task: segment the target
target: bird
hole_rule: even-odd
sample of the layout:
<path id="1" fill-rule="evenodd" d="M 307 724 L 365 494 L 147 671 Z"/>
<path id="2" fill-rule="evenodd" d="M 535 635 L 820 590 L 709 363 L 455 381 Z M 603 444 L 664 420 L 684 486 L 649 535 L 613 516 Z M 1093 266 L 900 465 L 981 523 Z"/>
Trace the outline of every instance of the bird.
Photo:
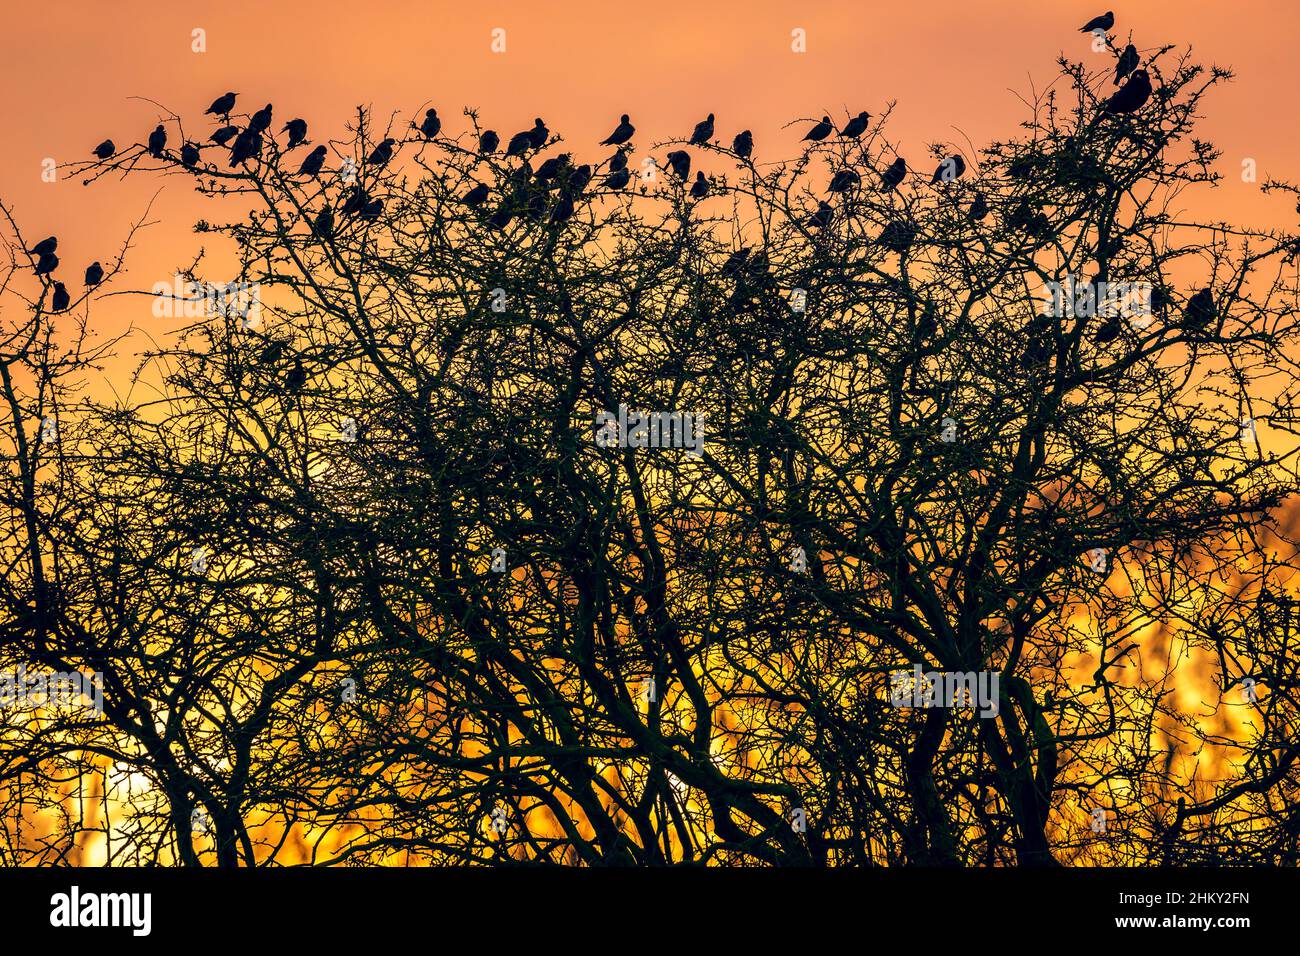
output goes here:
<path id="1" fill-rule="evenodd" d="M 707 143 L 711 140 L 714 134 L 714 114 L 710 113 L 705 120 L 696 124 L 689 140 L 689 145 L 703 145 Z"/>
<path id="2" fill-rule="evenodd" d="M 592 179 L 593 171 L 590 165 L 583 164 L 570 170 L 565 188 L 571 195 L 580 195 Z"/>
<path id="3" fill-rule="evenodd" d="M 575 210 L 573 198 L 566 194 L 561 194 L 552 209 L 549 221 L 553 224 L 560 224 L 568 221 L 572 216 Z"/>
<path id="4" fill-rule="evenodd" d="M 92 288 L 98 285 L 102 282 L 104 276 L 104 272 L 100 262 L 94 261 L 85 271 L 85 285 Z"/>
<path id="5" fill-rule="evenodd" d="M 255 112 L 251 118 L 249 124 L 249 129 L 260 133 L 266 130 L 270 127 L 272 120 L 272 104 L 268 104 L 263 109 Z"/>
<path id="6" fill-rule="evenodd" d="M 334 223 L 334 216 L 332 211 L 327 205 L 318 213 L 314 223 L 314 231 L 319 235 L 323 237 L 328 237 L 332 235 Z"/>
<path id="7" fill-rule="evenodd" d="M 273 339 L 265 345 L 258 357 L 259 364 L 268 365 L 273 365 L 278 364 L 283 355 L 284 347 L 284 342 Z"/>
<path id="8" fill-rule="evenodd" d="M 830 225 L 834 215 L 832 206 L 825 201 L 820 201 L 817 211 L 810 215 L 806 221 L 807 225 L 813 228 L 819 229 L 823 229 Z"/>
<path id="9" fill-rule="evenodd" d="M 210 107 L 205 111 L 205 115 L 211 114 L 223 117 L 228 116 L 234 107 L 236 99 L 238 94 L 234 92 L 228 92 L 213 101 Z"/>
<path id="10" fill-rule="evenodd" d="M 984 219 L 989 213 L 989 208 L 985 199 L 982 193 L 976 193 L 975 197 L 967 214 L 967 218 L 973 222 L 978 222 Z"/>
<path id="11" fill-rule="evenodd" d="M 962 176 L 966 169 L 963 157 L 959 155 L 953 155 L 944 160 L 936 169 L 930 183 L 950 182 Z"/>
<path id="12" fill-rule="evenodd" d="M 1093 18 L 1080 28 L 1079 32 L 1084 33 L 1093 33 L 1099 31 L 1105 32 L 1110 30 L 1114 24 L 1114 17 L 1113 12 L 1108 11 L 1104 14 Z"/>
<path id="13" fill-rule="evenodd" d="M 734 276 L 740 273 L 746 264 L 752 250 L 748 247 L 743 247 L 732 252 L 722 266 L 721 273 L 724 276 Z"/>
<path id="14" fill-rule="evenodd" d="M 858 138 L 864 133 L 867 128 L 870 117 L 868 111 L 861 111 L 858 115 L 850 119 L 840 132 L 840 138 Z"/>
<path id="15" fill-rule="evenodd" d="M 1124 114 L 1136 112 L 1147 102 L 1151 95 L 1152 89 L 1148 73 L 1142 69 L 1136 69 L 1121 88 L 1110 97 L 1105 106 L 1107 113 Z"/>
<path id="16" fill-rule="evenodd" d="M 887 224 L 877 239 L 877 243 L 884 246 L 891 251 L 900 254 L 906 252 L 913 242 L 915 237 L 915 229 L 906 223 L 898 221 L 894 221 Z"/>
<path id="17" fill-rule="evenodd" d="M 431 108 L 426 111 L 424 118 L 419 127 L 420 131 L 425 138 L 431 140 L 437 136 L 441 129 L 441 121 L 437 114 L 436 109 Z"/>
<path id="18" fill-rule="evenodd" d="M 1184 325 L 1189 329 L 1195 331 L 1201 331 L 1217 318 L 1217 309 L 1211 288 L 1205 287 L 1200 290 L 1189 299 L 1183 315 Z"/>
<path id="19" fill-rule="evenodd" d="M 733 139 L 732 150 L 743 159 L 747 159 L 751 156 L 753 148 L 753 138 L 750 130 L 744 130 Z"/>
<path id="20" fill-rule="evenodd" d="M 68 291 L 62 282 L 54 282 L 54 288 L 51 305 L 51 312 L 60 312 L 64 311 L 69 307 L 71 299 Z"/>
<path id="21" fill-rule="evenodd" d="M 40 253 L 35 270 L 35 276 L 41 276 L 50 274 L 59 266 L 59 258 L 52 252 Z"/>
<path id="22" fill-rule="evenodd" d="M 545 146 L 549 138 L 550 134 L 549 130 L 539 116 L 535 121 L 533 129 L 530 131 L 531 145 L 534 150 L 540 150 Z"/>
<path id="23" fill-rule="evenodd" d="M 823 116 L 820 122 L 813 126 L 803 138 L 803 141 L 820 141 L 825 139 L 834 131 L 834 127 L 830 120 L 829 116 Z"/>
<path id="24" fill-rule="evenodd" d="M 488 220 L 489 224 L 495 229 L 499 231 L 504 229 L 514 217 L 515 213 L 511 205 L 507 204 L 502 204 L 493 214 Z"/>
<path id="25" fill-rule="evenodd" d="M 1113 84 L 1118 85 L 1122 79 L 1130 74 L 1140 63 L 1140 57 L 1137 50 L 1133 44 L 1129 43 L 1118 59 Z"/>
<path id="26" fill-rule="evenodd" d="M 305 120 L 298 118 L 287 121 L 282 130 L 289 132 L 289 139 L 286 148 L 291 150 L 302 144 L 306 138 L 308 126 Z"/>
<path id="27" fill-rule="evenodd" d="M 295 394 L 301 390 L 307 381 L 307 372 L 300 358 L 295 358 L 293 366 L 286 376 L 285 381 L 285 385 L 290 392 Z"/>
<path id="28" fill-rule="evenodd" d="M 326 156 L 327 148 L 325 145 L 318 145 L 306 156 L 298 171 L 299 175 L 306 175 L 315 176 L 321 171 Z"/>
<path id="29" fill-rule="evenodd" d="M 182 144 L 181 153 L 181 163 L 187 167 L 193 168 L 200 162 L 200 153 L 198 147 L 191 143 L 186 142 Z"/>
<path id="30" fill-rule="evenodd" d="M 1122 321 L 1119 315 L 1113 315 L 1106 320 L 1093 336 L 1094 343 L 1100 345 L 1108 344 L 1118 338 L 1122 331 Z"/>
<path id="31" fill-rule="evenodd" d="M 478 183 L 461 199 L 462 203 L 472 208 L 478 207 L 484 203 L 490 194 L 489 188 L 486 184 Z"/>
<path id="32" fill-rule="evenodd" d="M 629 114 L 622 114 L 618 125 L 606 140 L 601 141 L 601 145 L 621 145 L 629 141 L 635 133 L 635 127 L 630 123 Z"/>
<path id="33" fill-rule="evenodd" d="M 509 157 L 521 156 L 532 147 L 532 130 L 530 129 L 518 133 L 511 137 L 507 147 L 506 155 Z"/>
<path id="34" fill-rule="evenodd" d="M 56 251 L 58 243 L 57 237 L 51 236 L 27 250 L 29 254 L 37 256 L 43 256 L 52 254 Z"/>
<path id="35" fill-rule="evenodd" d="M 376 220 L 383 211 L 384 202 L 382 198 L 376 198 L 364 205 L 358 212 L 359 218 L 367 220 Z"/>
<path id="36" fill-rule="evenodd" d="M 238 127 L 232 125 L 228 125 L 220 128 L 213 133 L 209 140 L 220 146 L 224 146 L 229 140 L 237 135 L 240 131 Z"/>
<path id="37" fill-rule="evenodd" d="M 691 161 L 689 154 L 683 150 L 675 150 L 667 154 L 667 159 L 677 177 L 684 181 L 689 177 Z"/>
<path id="38" fill-rule="evenodd" d="M 882 185 L 887 190 L 892 190 L 898 186 L 906 176 L 907 170 L 906 162 L 902 157 L 898 157 L 885 172 L 881 174 Z"/>
<path id="39" fill-rule="evenodd" d="M 234 168 L 248 160 L 260 155 L 262 144 L 262 138 L 261 133 L 250 126 L 237 137 L 232 147 L 229 162 L 229 167 Z"/>
<path id="40" fill-rule="evenodd" d="M 340 209 L 341 215 L 350 215 L 362 209 L 370 201 L 370 197 L 368 193 L 365 189 L 358 185 L 354 189 L 352 193 Z"/>
<path id="41" fill-rule="evenodd" d="M 114 142 L 110 139 L 107 139 L 93 149 L 93 153 L 98 159 L 103 160 L 107 159 L 114 155 L 116 151 Z"/>
<path id="42" fill-rule="evenodd" d="M 571 154 L 563 153 L 544 161 L 534 174 L 534 179 L 541 184 L 555 179 L 563 168 L 570 160 Z"/>
<path id="43" fill-rule="evenodd" d="M 627 155 L 624 150 L 620 149 L 608 160 L 608 172 L 616 173 L 627 169 Z"/>
<path id="44" fill-rule="evenodd" d="M 630 171 L 625 167 L 615 171 L 606 177 L 605 184 L 607 188 L 614 190 L 620 190 L 626 187 L 630 180 Z"/>
<path id="45" fill-rule="evenodd" d="M 159 124 L 149 136 L 147 143 L 148 152 L 156 158 L 164 158 L 164 151 L 167 139 L 166 131 L 163 125 Z"/>
<path id="46" fill-rule="evenodd" d="M 391 160 L 393 156 L 393 149 L 396 144 L 396 140 L 391 138 L 386 138 L 373 149 L 366 161 L 368 165 L 381 167 L 387 165 Z"/>
<path id="47" fill-rule="evenodd" d="M 486 130 L 481 135 L 479 139 L 479 152 L 483 154 L 491 154 L 499 147 L 499 136 L 494 130 Z"/>
<path id="48" fill-rule="evenodd" d="M 828 191 L 834 193 L 845 193 L 860 183 L 860 175 L 851 169 L 842 169 L 835 173 L 828 187 Z"/>
<path id="49" fill-rule="evenodd" d="M 699 199 L 705 198 L 708 194 L 710 190 L 710 184 L 702 171 L 699 171 L 695 180 L 690 189 L 689 193 L 692 198 Z"/>

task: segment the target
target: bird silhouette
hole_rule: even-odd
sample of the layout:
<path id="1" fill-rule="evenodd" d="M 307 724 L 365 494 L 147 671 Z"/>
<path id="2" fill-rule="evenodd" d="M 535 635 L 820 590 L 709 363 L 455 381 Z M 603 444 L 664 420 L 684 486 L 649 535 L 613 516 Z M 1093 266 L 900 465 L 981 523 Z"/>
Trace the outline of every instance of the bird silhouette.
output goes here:
<path id="1" fill-rule="evenodd" d="M 510 157 L 521 156 L 532 148 L 533 137 L 531 129 L 517 133 L 512 136 L 507 146 L 506 156 Z"/>
<path id="2" fill-rule="evenodd" d="M 959 155 L 953 155 L 944 160 L 936 169 L 930 183 L 949 182 L 961 177 L 966 169 L 963 157 Z"/>
<path id="3" fill-rule="evenodd" d="M 472 188 L 460 201 L 466 205 L 472 208 L 482 205 L 487 199 L 490 193 L 489 187 L 485 184 L 479 183 Z"/>
<path id="4" fill-rule="evenodd" d="M 373 166 L 382 167 L 388 164 L 392 158 L 396 140 L 391 138 L 386 138 L 374 148 L 367 158 L 367 164 Z"/>
<path id="5" fill-rule="evenodd" d="M 240 131 L 238 127 L 232 125 L 228 125 L 220 128 L 213 133 L 209 140 L 220 146 L 224 146 L 228 141 L 238 135 Z"/>
<path id="6" fill-rule="evenodd" d="M 490 154 L 496 151 L 499 145 L 499 136 L 494 130 L 486 130 L 481 135 L 479 139 L 479 152 L 483 154 Z"/>
<path id="7" fill-rule="evenodd" d="M 608 160 L 608 171 L 611 173 L 616 173 L 627 169 L 627 155 L 624 150 L 620 149 Z"/>
<path id="8" fill-rule="evenodd" d="M 677 150 L 667 153 L 667 159 L 671 167 L 678 178 L 684 181 L 689 177 L 690 171 L 691 159 L 688 153 L 683 150 Z"/>
<path id="9" fill-rule="evenodd" d="M 1189 299 L 1183 315 L 1184 327 L 1192 331 L 1202 331 L 1217 318 L 1217 308 L 1211 288 L 1205 287 L 1200 290 Z"/>
<path id="10" fill-rule="evenodd" d="M 691 186 L 689 193 L 692 198 L 699 199 L 705 198 L 708 194 L 710 190 L 710 186 L 709 182 L 702 171 L 697 172 L 696 181 Z"/>
<path id="11" fill-rule="evenodd" d="M 859 138 L 866 130 L 869 122 L 870 116 L 867 111 L 861 111 L 858 115 L 850 119 L 839 134 L 840 138 Z"/>
<path id="12" fill-rule="evenodd" d="M 56 251 L 58 243 L 57 237 L 51 236 L 27 250 L 30 255 L 41 256 L 52 254 Z"/>
<path id="13" fill-rule="evenodd" d="M 191 143 L 185 141 L 182 145 L 180 156 L 182 164 L 189 168 L 196 167 L 200 160 L 200 153 L 198 147 Z"/>
<path id="14" fill-rule="evenodd" d="M 488 220 L 489 224 L 495 229 L 499 231 L 504 229 L 512 220 L 515 214 L 514 210 L 511 205 L 507 203 L 499 207 Z"/>
<path id="15" fill-rule="evenodd" d="M 1114 341 L 1122 334 L 1122 320 L 1117 314 L 1106 319 L 1094 335 L 1093 340 L 1095 344 L 1104 345 Z"/>
<path id="16" fill-rule="evenodd" d="M 1087 22 L 1084 26 L 1080 28 L 1079 32 L 1084 33 L 1093 33 L 1099 31 L 1105 32 L 1110 30 L 1114 24 L 1114 13 L 1108 10 L 1105 14 L 1095 17 Z"/>
<path id="17" fill-rule="evenodd" d="M 1140 57 L 1137 50 L 1133 44 L 1129 43 L 1118 59 L 1113 84 L 1118 85 L 1120 81 L 1130 74 L 1140 63 Z"/>
<path id="18" fill-rule="evenodd" d="M 823 116 L 822 120 L 811 128 L 803 138 L 803 141 L 821 141 L 827 138 L 834 131 L 834 127 L 830 120 L 829 116 Z"/>
<path id="19" fill-rule="evenodd" d="M 99 160 L 104 160 L 113 156 L 116 151 L 114 142 L 110 139 L 107 139 L 93 149 L 93 153 Z"/>
<path id="20" fill-rule="evenodd" d="M 322 237 L 329 237 L 333 234 L 334 220 L 334 216 L 332 210 L 328 207 L 323 207 L 317 215 L 313 227 L 315 232 Z"/>
<path id="21" fill-rule="evenodd" d="M 40 253 L 37 264 L 34 271 L 36 276 L 41 276 L 50 274 L 59 266 L 59 259 L 53 251 Z"/>
<path id="22" fill-rule="evenodd" d="M 985 199 L 982 193 L 977 192 L 967 213 L 967 218 L 973 222 L 978 222 L 984 219 L 989 213 L 989 208 Z"/>
<path id="23" fill-rule="evenodd" d="M 705 120 L 697 123 L 689 140 L 689 145 L 703 145 L 709 142 L 712 138 L 714 134 L 714 114 L 710 113 Z"/>
<path id="24" fill-rule="evenodd" d="M 260 155 L 263 140 L 261 133 L 250 127 L 239 134 L 231 149 L 231 155 L 229 159 L 229 167 L 235 168 L 248 160 Z"/>
<path id="25" fill-rule="evenodd" d="M 272 121 L 272 104 L 268 103 L 264 108 L 255 112 L 251 118 L 249 124 L 249 129 L 260 133 L 269 129 Z"/>
<path id="26" fill-rule="evenodd" d="M 810 215 L 806 221 L 807 225 L 813 228 L 819 229 L 823 229 L 830 225 L 833 219 L 834 214 L 833 207 L 824 200 L 819 202 L 818 210 Z"/>
<path id="27" fill-rule="evenodd" d="M 100 262 L 94 261 L 85 271 L 85 285 L 92 288 L 98 285 L 102 282 L 104 276 L 104 272 Z"/>
<path id="28" fill-rule="evenodd" d="M 724 277 L 730 277 L 738 275 L 744 267 L 752 251 L 750 247 L 743 247 L 730 254 L 722 266 L 721 273 Z"/>
<path id="29" fill-rule="evenodd" d="M 753 138 L 750 130 L 744 130 L 733 139 L 732 150 L 743 159 L 747 159 L 751 156 L 753 148 Z"/>
<path id="30" fill-rule="evenodd" d="M 542 119 L 539 117 L 535 119 L 534 128 L 530 131 L 531 143 L 532 150 L 539 150 L 544 147 L 549 139 L 550 133 Z"/>
<path id="31" fill-rule="evenodd" d="M 340 215 L 350 215 L 359 211 L 370 201 L 370 197 L 368 193 L 365 189 L 358 185 L 353 190 L 351 194 L 340 209 Z"/>
<path id="32" fill-rule="evenodd" d="M 614 190 L 620 190 L 626 187 L 630 181 L 630 171 L 625 167 L 621 169 L 616 170 L 606 177 L 605 184 L 607 188 Z"/>
<path id="33" fill-rule="evenodd" d="M 888 191 L 896 188 L 903 180 L 907 173 L 907 168 L 905 160 L 901 157 L 897 157 L 881 176 L 883 188 Z"/>
<path id="34" fill-rule="evenodd" d="M 56 313 L 64 311 L 69 307 L 71 299 L 68 291 L 62 282 L 56 282 L 54 284 L 51 306 L 51 311 Z"/>
<path id="35" fill-rule="evenodd" d="M 384 206 L 384 202 L 382 198 L 375 198 L 364 205 L 358 212 L 359 218 L 370 221 L 374 221 L 381 215 Z"/>
<path id="36" fill-rule="evenodd" d="M 441 121 L 437 114 L 436 109 L 431 108 L 426 111 L 424 118 L 419 127 L 421 134 L 427 139 L 432 140 L 437 136 L 441 129 Z"/>
<path id="37" fill-rule="evenodd" d="M 885 226 L 876 242 L 893 252 L 900 254 L 905 253 L 913 243 L 915 238 L 915 229 L 906 223 L 899 221 L 892 221 Z"/>
<path id="38" fill-rule="evenodd" d="M 164 151 L 167 139 L 166 131 L 163 125 L 159 124 L 149 136 L 147 143 L 147 148 L 149 153 L 156 158 L 164 158 Z"/>
<path id="39" fill-rule="evenodd" d="M 210 107 L 205 111 L 205 115 L 213 114 L 222 117 L 227 117 L 233 109 L 238 94 L 234 92 L 228 92 L 213 101 Z"/>
<path id="40" fill-rule="evenodd" d="M 860 175 L 851 169 L 842 169 L 835 173 L 828 187 L 828 191 L 832 193 L 843 193 L 847 192 L 860 183 Z"/>
<path id="41" fill-rule="evenodd" d="M 557 200 L 551 212 L 550 221 L 553 224 L 561 224 L 568 221 L 574 213 L 575 209 L 574 201 L 571 196 L 562 193 Z"/>
<path id="42" fill-rule="evenodd" d="M 571 168 L 565 185 L 566 191 L 575 196 L 581 194 L 591 180 L 593 175 L 592 167 L 586 163 L 579 166 Z"/>
<path id="43" fill-rule="evenodd" d="M 266 344 L 259 355 L 258 362 L 263 365 L 274 365 L 278 364 L 283 356 L 284 348 L 284 343 L 278 340 L 273 339 Z"/>
<path id="44" fill-rule="evenodd" d="M 1153 92 L 1147 71 L 1137 68 L 1122 87 L 1110 97 L 1105 106 L 1106 111 L 1115 114 L 1126 114 L 1136 112 L 1147 102 Z"/>
<path id="45" fill-rule="evenodd" d="M 285 378 L 285 385 L 288 391 L 293 394 L 298 394 L 307 382 L 307 372 L 300 358 L 295 358 L 293 366 L 287 374 Z"/>
<path id="46" fill-rule="evenodd" d="M 305 157 L 298 171 L 299 175 L 307 175 L 314 176 L 321 172 L 326 155 L 327 149 L 326 145 L 318 145 Z"/>
<path id="47" fill-rule="evenodd" d="M 306 138 L 308 127 L 306 121 L 300 118 L 289 120 L 284 126 L 282 131 L 288 131 L 289 137 L 286 148 L 291 150 L 302 144 Z"/>
<path id="48" fill-rule="evenodd" d="M 572 154 L 562 153 L 543 162 L 534 175 L 534 179 L 539 183 L 545 183 L 555 179 L 570 160 Z"/>
<path id="49" fill-rule="evenodd" d="M 622 114 L 618 125 L 606 140 L 601 141 L 601 145 L 621 145 L 629 141 L 635 133 L 635 128 L 630 122 L 628 114 Z"/>

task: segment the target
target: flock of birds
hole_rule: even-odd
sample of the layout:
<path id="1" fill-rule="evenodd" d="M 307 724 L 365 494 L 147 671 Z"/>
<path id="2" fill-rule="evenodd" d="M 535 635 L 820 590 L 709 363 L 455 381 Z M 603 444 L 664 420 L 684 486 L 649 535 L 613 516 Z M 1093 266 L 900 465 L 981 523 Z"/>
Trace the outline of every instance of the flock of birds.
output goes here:
<path id="1" fill-rule="evenodd" d="M 507 195 L 486 221 L 500 230 L 518 215 L 559 225 L 574 215 L 575 203 L 596 175 L 590 164 L 574 165 L 570 152 L 545 159 L 534 173 L 527 161 L 550 144 L 550 131 L 541 117 L 532 126 L 509 137 L 504 156 L 524 159 L 509 179 Z M 239 93 L 231 90 L 215 99 L 205 112 L 221 124 L 208 140 L 218 148 L 229 148 L 228 165 L 233 170 L 260 156 L 273 121 L 272 103 L 254 112 L 242 128 L 231 121 Z M 1140 110 L 1152 96 L 1151 80 L 1131 42 L 1117 57 L 1114 84 L 1120 87 L 1102 103 L 1103 113 L 1130 114 Z M 631 182 L 627 147 L 637 130 L 625 113 L 600 145 L 616 147 L 601 180 L 606 189 L 620 191 Z M 828 115 L 808 129 L 801 141 L 817 143 L 830 139 L 859 140 L 868 130 L 871 117 L 865 109 L 852 116 L 839 129 Z M 28 251 L 37 258 L 35 274 L 53 280 L 52 311 L 66 310 L 71 297 L 63 283 L 52 279 L 58 264 L 56 237 L 49 237 Z M 666 165 L 697 201 L 710 195 L 712 181 L 699 169 L 691 181 L 692 156 L 684 148 L 667 152 Z M 374 220 L 383 212 L 383 198 L 373 197 L 358 183 L 336 214 Z M 905 252 L 915 235 L 905 223 L 888 224 L 877 241 L 892 251 Z M 827 189 L 830 196 L 848 194 L 862 184 L 859 172 L 845 167 L 833 173 Z M 878 174 L 881 190 L 894 191 L 910 173 L 905 159 L 900 156 Z M 966 173 L 966 163 L 959 154 L 946 157 L 931 177 L 930 183 L 951 182 Z M 143 151 L 157 160 L 176 161 L 167 151 L 168 133 L 161 122 L 148 136 Z M 710 113 L 691 132 L 686 146 L 715 148 L 715 115 Z M 284 123 L 285 153 L 307 145 L 308 123 L 296 117 Z M 399 142 L 390 136 L 375 145 L 364 161 L 369 168 L 380 169 L 392 160 Z M 315 145 L 297 167 L 300 176 L 316 177 L 323 171 L 327 156 L 326 145 Z M 1189 319 L 1209 321 L 1215 310 L 1210 289 L 1203 289 L 1188 304 Z M 747 163 L 752 159 L 754 146 L 752 131 L 745 129 L 733 136 L 730 153 Z M 435 109 L 430 108 L 415 128 L 427 142 L 438 138 L 443 125 Z M 822 231 L 832 223 L 836 209 L 824 198 L 804 225 Z M 459 198 L 466 207 L 479 208 L 488 203 L 493 191 L 480 181 Z M 1116 20 L 1109 10 L 1080 27 L 1080 32 L 1106 37 Z M 179 149 L 179 161 L 185 168 L 198 169 L 203 147 L 186 140 Z M 500 148 L 501 136 L 489 128 L 478 135 L 478 154 L 491 156 Z M 334 230 L 336 213 L 327 205 L 318 212 L 313 224 L 319 234 L 329 236 Z M 990 210 L 982 195 L 976 192 L 966 217 L 978 223 Z M 102 162 L 118 156 L 115 143 L 109 138 L 94 148 L 93 155 Z M 86 268 L 85 285 L 93 289 L 105 275 L 99 261 Z M 1028 230 L 1051 226 L 1027 216 L 1021 225 Z"/>

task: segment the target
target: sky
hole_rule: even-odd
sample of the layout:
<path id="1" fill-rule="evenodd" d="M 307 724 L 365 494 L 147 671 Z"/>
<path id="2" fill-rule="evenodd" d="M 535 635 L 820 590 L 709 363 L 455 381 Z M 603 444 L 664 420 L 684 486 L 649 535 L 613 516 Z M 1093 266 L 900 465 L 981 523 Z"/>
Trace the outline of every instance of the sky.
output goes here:
<path id="1" fill-rule="evenodd" d="M 580 158 L 600 159 L 608 150 L 595 145 L 627 111 L 640 131 L 638 145 L 686 133 L 709 112 L 716 113 L 719 138 L 752 128 L 758 157 L 788 158 L 805 124 L 784 128 L 792 119 L 880 110 L 897 101 L 890 133 L 902 154 L 923 158 L 931 142 L 983 143 L 1012 135 L 1026 111 L 1021 99 L 1053 79 L 1059 53 L 1080 60 L 1095 56 L 1078 28 L 1107 3 L 926 0 L 924 4 L 826 0 L 707 0 L 691 4 L 531 0 L 312 2 L 230 0 L 178 4 L 118 0 L 108 3 L 6 4 L 0 19 L 0 129 L 0 199 L 12 207 L 28 241 L 58 233 L 61 256 L 74 277 L 92 260 L 112 258 L 159 188 L 149 228 L 137 236 L 123 281 L 140 290 L 171 278 L 203 245 L 191 224 L 204 215 L 221 218 L 178 177 L 107 177 L 87 188 L 74 176 L 42 181 L 42 161 L 79 162 L 105 137 L 121 145 L 144 140 L 165 106 L 199 128 L 202 111 L 221 92 L 238 90 L 243 110 L 274 102 L 278 129 L 290 115 L 308 119 L 314 137 L 341 135 L 359 105 L 411 117 L 424 103 L 438 107 L 450 132 L 464 127 L 463 107 L 472 107 L 505 137 L 540 115 Z M 1166 43 L 1191 46 L 1201 61 L 1234 68 L 1239 79 L 1210 98 L 1204 133 L 1222 149 L 1227 182 L 1200 200 L 1204 217 L 1295 228 L 1297 215 L 1285 198 L 1261 196 L 1259 186 L 1269 175 L 1300 179 L 1300 130 L 1293 121 L 1300 88 L 1293 43 L 1300 30 L 1300 5 L 1291 0 L 1147 2 L 1116 6 L 1116 40 L 1147 49 Z M 152 322 L 147 299 L 116 300 L 94 313 L 101 332 Z M 1255 159 L 1259 181 L 1241 183 L 1241 161 Z M 493 29 L 505 29 L 505 53 L 492 51 Z M 806 53 L 791 49 L 795 29 L 806 34 Z M 194 51 L 194 30 L 204 30 L 205 52 Z"/>

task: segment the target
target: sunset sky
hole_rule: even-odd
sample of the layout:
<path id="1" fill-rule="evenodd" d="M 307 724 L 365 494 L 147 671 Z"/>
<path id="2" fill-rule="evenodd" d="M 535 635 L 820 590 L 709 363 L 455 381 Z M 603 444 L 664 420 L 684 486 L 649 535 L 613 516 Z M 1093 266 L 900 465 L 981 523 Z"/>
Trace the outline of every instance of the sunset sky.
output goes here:
<path id="1" fill-rule="evenodd" d="M 506 136 L 542 115 L 581 159 L 598 159 L 609 151 L 595 144 L 629 111 L 639 130 L 637 146 L 684 133 L 712 110 L 722 139 L 751 127 L 759 160 L 789 157 L 805 124 L 782 130 L 790 119 L 866 109 L 877 115 L 891 98 L 899 102 L 890 137 L 921 165 L 931 141 L 975 142 L 1013 135 L 1026 110 L 1018 97 L 1051 81 L 1058 53 L 1085 59 L 1093 55 L 1078 26 L 1103 10 L 1101 3 L 928 0 L 926 4 L 715 0 L 698 4 L 525 3 L 485 0 L 474 4 L 397 0 L 365 4 L 323 0 L 307 5 L 252 0 L 166 5 L 125 0 L 112 4 L 10 4 L 0 34 L 0 67 L 9 94 L 0 106 L 7 148 L 0 150 L 0 197 L 14 208 L 28 241 L 56 232 L 62 258 L 73 277 L 91 260 L 111 258 L 161 185 L 153 220 L 128 259 L 129 275 L 116 286 L 146 289 L 192 259 L 202 243 L 189 227 L 200 215 L 221 216 L 190 192 L 185 178 L 109 177 L 86 189 L 75 176 L 42 183 L 41 160 L 80 161 L 106 136 L 122 145 L 142 142 L 160 116 L 153 98 L 207 134 L 200 116 L 212 99 L 230 88 L 241 92 L 240 109 L 275 103 L 277 131 L 291 115 L 308 119 L 315 140 L 339 135 L 359 104 L 408 117 L 426 103 L 438 107 L 449 132 L 464 128 L 466 105 Z M 1239 80 L 1212 97 L 1204 130 L 1224 152 L 1225 184 L 1198 203 L 1198 215 L 1293 228 L 1297 217 L 1290 204 L 1239 180 L 1242 158 L 1256 159 L 1261 183 L 1270 175 L 1300 178 L 1300 132 L 1291 121 L 1300 92 L 1293 42 L 1300 24 L 1300 6 L 1288 0 L 1234 4 L 1188 0 L 1176 3 L 1116 5 L 1116 39 L 1147 50 L 1164 43 L 1191 45 L 1201 61 L 1235 68 Z M 150 319 L 142 299 L 94 311 L 99 331 Z M 491 30 L 507 30 L 507 53 L 491 52 Z M 791 30 L 806 30 L 807 53 L 791 52 Z M 191 52 L 193 29 L 206 30 L 206 53 Z"/>

